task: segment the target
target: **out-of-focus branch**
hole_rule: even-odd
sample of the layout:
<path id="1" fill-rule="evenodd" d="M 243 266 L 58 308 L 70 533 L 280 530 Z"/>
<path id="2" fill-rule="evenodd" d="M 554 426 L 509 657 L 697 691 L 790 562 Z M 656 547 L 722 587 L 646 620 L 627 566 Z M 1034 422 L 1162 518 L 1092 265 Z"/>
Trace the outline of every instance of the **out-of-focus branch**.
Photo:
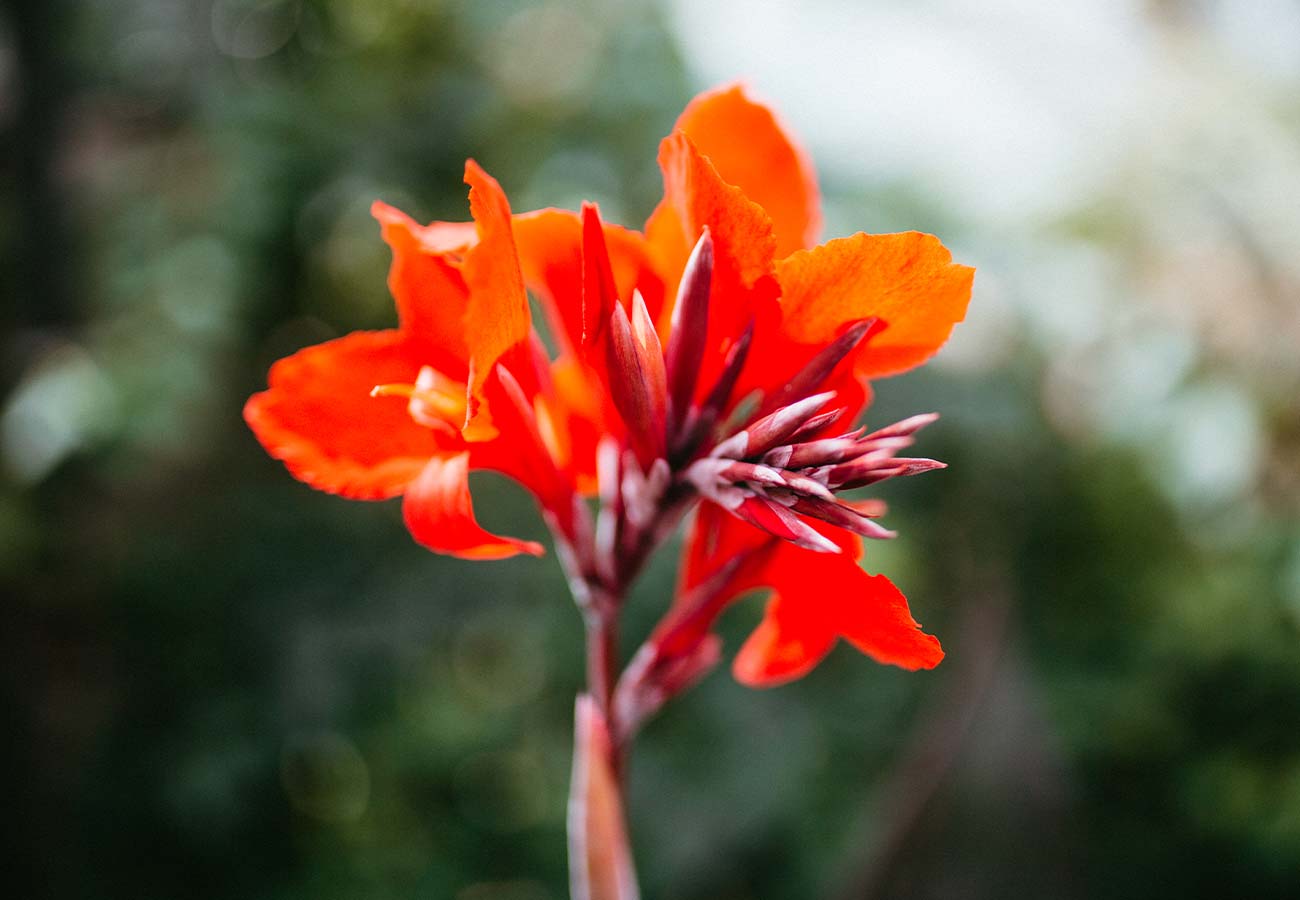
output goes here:
<path id="1" fill-rule="evenodd" d="M 899 763 L 882 788 L 878 808 L 885 827 L 855 863 L 837 896 L 838 900 L 863 900 L 883 896 L 889 880 L 932 801 L 954 767 L 996 675 L 1007 642 L 1009 614 L 1014 604 L 1010 589 L 1002 573 L 977 572 L 968 555 L 963 568 L 967 570 L 958 582 L 977 586 L 965 597 L 957 653 L 951 655 L 944 683 L 928 712 L 921 716 L 911 736 L 898 754 Z"/>

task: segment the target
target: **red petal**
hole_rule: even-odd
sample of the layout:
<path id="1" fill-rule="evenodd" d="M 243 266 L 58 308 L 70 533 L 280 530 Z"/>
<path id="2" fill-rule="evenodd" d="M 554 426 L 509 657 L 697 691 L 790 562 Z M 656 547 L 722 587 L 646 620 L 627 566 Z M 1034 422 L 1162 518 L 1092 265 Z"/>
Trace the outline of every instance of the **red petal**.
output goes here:
<path id="1" fill-rule="evenodd" d="M 452 455 L 435 457 L 427 462 L 420 474 L 407 488 L 403 504 L 403 514 L 406 525 L 417 542 L 434 551 L 468 559 L 480 560 L 505 558 L 523 552 L 540 556 L 543 552 L 542 546 L 534 542 L 494 535 L 481 528 L 474 517 L 468 483 L 469 455 L 467 451 Z"/>
<path id="2" fill-rule="evenodd" d="M 912 232 L 871 236 L 861 233 L 794 254 L 776 265 L 781 288 L 781 333 L 794 344 L 815 348 L 833 341 L 847 323 L 875 316 L 887 327 L 865 341 L 853 355 L 855 370 L 862 376 L 877 377 L 899 373 L 924 362 L 945 343 L 955 323 L 963 319 L 970 296 L 974 269 L 952 263 L 950 252 L 932 235 Z"/>
<path id="3" fill-rule="evenodd" d="M 703 155 L 709 159 L 723 180 L 740 188 L 748 198 L 762 206 L 772 221 L 776 239 L 775 253 L 779 258 L 815 243 L 820 229 L 819 194 L 814 171 L 808 157 L 777 121 L 769 108 L 747 97 L 742 86 L 732 85 L 701 94 L 689 104 L 678 120 L 675 129 L 684 132 Z"/>
<path id="4" fill-rule="evenodd" d="M 436 223 L 421 227 L 401 211 L 381 202 L 372 205 L 372 213 L 380 223 L 383 237 L 394 253 L 388 279 L 389 288 L 396 304 L 401 329 L 424 348 L 429 357 L 426 361 L 452 376 L 463 379 L 468 359 L 468 348 L 465 338 L 465 314 L 469 300 L 467 288 L 457 264 L 467 238 L 473 237 L 473 223 Z"/>
<path id="5" fill-rule="evenodd" d="M 733 668 L 738 681 L 754 687 L 772 686 L 800 677 L 812 669 L 828 652 L 837 638 L 842 637 L 878 662 L 911 670 L 934 667 L 944 658 L 938 640 L 922 632 L 911 615 L 905 598 L 885 576 L 867 574 L 849 556 L 818 554 L 785 544 L 772 559 L 765 581 L 776 589 L 776 596 L 769 602 L 765 618 L 738 653 Z"/>
<path id="6" fill-rule="evenodd" d="M 832 649 L 835 641 L 834 631 L 824 627 L 814 618 L 802 617 L 781 596 L 775 596 L 768 601 L 764 618 L 742 646 L 733 662 L 733 674 L 739 682 L 751 687 L 773 686 L 799 678 L 811 671 Z"/>
<path id="7" fill-rule="evenodd" d="M 880 663 L 896 665 L 910 670 L 935 668 L 944 655 L 937 638 L 920 631 L 920 625 L 913 619 L 905 595 L 884 575 L 869 575 L 858 568 L 859 575 L 852 577 L 859 586 L 853 599 L 846 599 L 845 607 L 837 617 L 839 634 L 860 651 Z"/>
<path id="8" fill-rule="evenodd" d="M 738 555 L 754 549 L 772 540 L 771 536 L 739 520 L 714 503 L 704 502 L 697 509 L 687 534 L 677 594 L 678 598 L 708 578 L 729 560 Z M 731 584 L 730 593 L 734 595 L 761 583 L 751 577 L 747 582 Z"/>
<path id="9" fill-rule="evenodd" d="M 462 271 L 469 293 L 463 326 L 469 357 L 469 411 L 464 431 L 468 440 L 481 440 L 492 437 L 495 433 L 482 406 L 484 385 L 497 361 L 509 356 L 505 361 L 521 380 L 528 378 L 532 369 L 529 346 L 530 318 L 528 303 L 512 232 L 510 206 L 499 184 L 471 160 L 465 166 L 465 181 L 471 188 L 469 195 L 471 213 L 477 228 L 478 242 L 465 253 Z"/>
<path id="10" fill-rule="evenodd" d="M 269 389 L 248 399 L 243 416 L 269 454 L 283 461 L 294 476 L 318 489 L 358 499 L 378 499 L 399 495 L 447 440 L 411 420 L 405 401 L 389 397 L 371 398 L 370 389 L 381 383 L 414 383 L 421 365 L 427 362 L 401 332 L 359 332 L 302 350 L 274 364 L 269 374 Z"/>
<path id="11" fill-rule="evenodd" d="M 557 209 L 540 210 L 514 216 L 514 234 L 525 279 L 528 285 L 542 300 L 548 311 L 548 322 L 561 346 L 562 355 L 580 348 L 584 325 L 582 315 L 582 226 L 579 214 Z M 618 294 L 626 304 L 635 288 L 641 292 L 652 314 L 657 315 L 663 303 L 663 282 L 652 269 L 645 239 L 640 233 L 605 223 L 603 229 Z"/>

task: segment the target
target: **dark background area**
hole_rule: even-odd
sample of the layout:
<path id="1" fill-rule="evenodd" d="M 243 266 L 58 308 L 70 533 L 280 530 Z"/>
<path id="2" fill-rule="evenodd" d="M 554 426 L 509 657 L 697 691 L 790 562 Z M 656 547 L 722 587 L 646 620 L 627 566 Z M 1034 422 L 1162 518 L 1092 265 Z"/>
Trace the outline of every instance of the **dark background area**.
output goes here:
<path id="1" fill-rule="evenodd" d="M 657 142 L 710 72 L 745 43 L 741 27 L 699 30 L 682 3 L 303 0 L 7 2 L 0 13 L 1 242 L 0 589 L 11 889 L 37 897 L 539 900 L 565 897 L 564 822 L 574 693 L 582 686 L 581 627 L 552 557 L 477 565 L 424 553 L 407 538 L 396 504 L 352 504 L 300 486 L 258 448 L 239 413 L 275 358 L 331 336 L 393 321 L 384 280 L 389 257 L 367 208 L 379 196 L 422 219 L 466 217 L 463 159 L 472 155 L 502 182 L 517 210 L 597 199 L 610 220 L 639 224 L 658 198 Z M 1267 46 L 1224 26 L 1226 3 L 1133 3 L 1124 19 L 1143 34 L 1151 81 L 1131 85 L 1187 125 L 1156 140 L 1141 115 L 1106 138 L 1116 156 L 1082 199 L 1065 180 L 1047 205 L 996 210 L 949 200 L 924 163 L 887 169 L 826 147 L 829 232 L 933 230 L 979 271 L 969 320 L 937 365 L 879 385 L 873 423 L 935 408 L 945 416 L 920 446 L 952 467 L 884 490 L 900 539 L 868 548 L 867 567 L 891 575 L 950 655 L 935 672 L 912 674 L 876 666 L 845 648 L 796 685 L 753 693 L 719 671 L 647 727 L 633 761 L 630 820 L 647 898 L 1294 897 L 1300 892 L 1300 259 L 1293 188 L 1300 184 L 1300 71 L 1252 68 L 1296 17 L 1280 18 Z M 476 508 L 487 527 L 539 538 L 543 532 L 522 490 L 487 476 L 475 482 Z M 642 580 L 628 618 L 629 645 L 651 625 L 672 590 L 671 551 Z M 908 29 L 961 30 L 971 11 L 953 0 L 897 14 Z M 760 611 L 753 599 L 723 621 L 732 653 Z M 851 27 L 882 5 L 815 2 Z M 796 71 L 735 71 L 783 94 Z M 1028 89 L 1036 75 L 1011 59 L 1007 78 Z M 951 156 L 978 141 L 952 122 Z M 999 29 L 1015 34 L 1017 4 L 1002 2 Z M 864 89 L 852 117 L 870 122 L 877 105 Z M 996 189 L 992 174 L 969 162 L 968 183 Z"/>

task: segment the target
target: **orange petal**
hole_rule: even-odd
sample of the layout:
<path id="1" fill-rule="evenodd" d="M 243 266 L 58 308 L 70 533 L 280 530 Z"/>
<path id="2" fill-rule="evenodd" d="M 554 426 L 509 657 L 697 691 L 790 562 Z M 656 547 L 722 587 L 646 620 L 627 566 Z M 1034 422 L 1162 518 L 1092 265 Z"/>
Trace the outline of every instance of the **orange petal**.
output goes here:
<path id="1" fill-rule="evenodd" d="M 541 556 L 543 549 L 539 543 L 494 535 L 481 528 L 474 517 L 468 483 L 469 451 L 446 456 L 438 456 L 428 460 L 416 479 L 407 488 L 403 503 L 403 516 L 409 530 L 417 542 L 431 550 L 467 559 L 482 560 L 506 558 L 523 552 Z"/>
<path id="2" fill-rule="evenodd" d="M 805 345 L 823 345 L 833 339 L 847 323 L 873 316 L 885 323 L 885 330 L 869 339 L 855 355 L 854 369 L 865 378 L 896 374 L 921 364 L 935 353 L 948 338 L 955 323 L 963 319 L 970 298 L 974 269 L 952 263 L 950 252 L 932 235 L 909 232 L 883 235 L 858 234 L 792 255 L 776 264 L 781 288 L 782 333 L 791 341 Z"/>
<path id="3" fill-rule="evenodd" d="M 578 213 L 556 209 L 544 209 L 515 215 L 513 222 L 515 238 L 526 284 L 541 298 L 548 313 L 548 323 L 561 344 L 561 355 L 580 348 L 582 331 L 582 224 Z M 628 302 L 634 289 L 641 291 L 652 314 L 656 315 L 662 305 L 663 282 L 652 268 L 645 238 L 638 232 L 605 222 L 603 229 L 619 297 Z"/>
<path id="4" fill-rule="evenodd" d="M 740 188 L 748 198 L 762 206 L 773 223 L 778 258 L 816 243 L 820 229 L 819 193 L 813 168 L 806 154 L 786 132 L 768 107 L 749 98 L 741 86 L 733 85 L 703 93 L 689 103 L 674 127 L 686 134 L 703 155 L 709 159 L 723 180 Z"/>
<path id="5" fill-rule="evenodd" d="M 944 656 L 937 639 L 920 631 L 901 592 L 883 575 L 869 575 L 849 556 L 820 554 L 786 545 L 773 557 L 766 579 L 776 590 L 761 624 L 741 648 L 733 667 L 737 680 L 754 687 L 776 685 L 805 675 L 828 653 L 837 638 L 843 637 L 875 661 L 911 670 L 935 667 Z"/>
<path id="6" fill-rule="evenodd" d="M 708 391 L 720 370 L 723 358 L 719 348 L 742 332 L 752 318 L 757 318 L 760 331 L 776 316 L 776 297 L 780 289 L 774 278 L 775 237 L 768 214 L 736 187 L 726 183 L 708 159 L 704 158 L 683 132 L 679 132 L 662 141 L 659 158 L 665 181 L 665 196 L 647 223 L 647 237 L 667 278 L 666 296 L 673 297 L 690 251 L 707 225 L 714 243 L 714 264 L 709 315 L 709 349 L 699 379 L 700 392 Z M 671 304 L 667 303 L 658 318 L 661 333 L 667 324 Z"/>
<path id="7" fill-rule="evenodd" d="M 405 402 L 394 398 L 371 398 L 370 389 L 382 383 L 414 383 L 424 359 L 401 331 L 359 332 L 300 351 L 275 363 L 269 374 L 269 389 L 248 399 L 243 416 L 269 454 L 283 461 L 294 476 L 318 489 L 358 499 L 380 499 L 401 493 L 446 439 L 412 421 Z"/>
<path id="8" fill-rule="evenodd" d="M 430 358 L 426 361 L 451 375 L 463 378 L 468 358 L 468 349 L 465 338 L 465 316 L 469 299 L 468 291 L 457 264 L 467 239 L 473 236 L 473 223 L 436 223 L 422 227 L 401 211 L 377 200 L 372 206 L 372 214 L 380 222 L 383 239 L 392 249 L 393 259 L 388 278 L 389 289 L 396 303 L 401 329 L 425 348 Z"/>
<path id="9" fill-rule="evenodd" d="M 468 440 L 480 440 L 492 437 L 496 433 L 482 413 L 483 387 L 495 363 L 504 359 L 521 379 L 532 371 L 528 342 L 531 327 L 528 303 L 512 232 L 510 206 L 500 185 L 470 159 L 465 167 L 465 181 L 470 187 L 470 207 L 479 240 L 465 254 L 462 271 L 469 293 L 463 326 L 469 357 L 468 393 L 470 401 L 464 432 Z"/>

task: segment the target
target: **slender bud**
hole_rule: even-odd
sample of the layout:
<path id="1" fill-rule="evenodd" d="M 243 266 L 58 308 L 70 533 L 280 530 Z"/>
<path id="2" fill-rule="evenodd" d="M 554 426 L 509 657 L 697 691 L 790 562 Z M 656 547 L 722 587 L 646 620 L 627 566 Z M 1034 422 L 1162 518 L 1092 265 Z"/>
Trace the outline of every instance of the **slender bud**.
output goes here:
<path id="1" fill-rule="evenodd" d="M 840 553 L 839 546 L 808 525 L 783 506 L 767 498 L 754 496 L 747 499 L 731 512 L 735 515 L 777 537 L 787 540 L 803 548 L 821 552 Z"/>
<path id="2" fill-rule="evenodd" d="M 745 330 L 729 347 L 718 379 L 698 409 L 690 409 L 678 432 L 672 448 L 676 460 L 688 456 L 712 430 L 727 407 L 747 358 L 754 332 L 754 323 L 752 318 Z"/>
<path id="3" fill-rule="evenodd" d="M 850 531 L 864 537 L 874 539 L 891 539 L 897 536 L 896 532 L 885 528 L 850 508 L 832 501 L 808 498 L 798 498 L 790 508 L 795 512 L 813 517 Z"/>
<path id="4" fill-rule="evenodd" d="M 766 454 L 763 461 L 768 464 L 786 468 L 797 469 L 840 463 L 862 455 L 861 442 L 855 437 L 839 437 L 786 445 L 778 447 Z"/>
<path id="5" fill-rule="evenodd" d="M 789 404 L 767 415 L 750 425 L 745 429 L 749 436 L 745 455 L 749 457 L 758 456 L 784 442 L 835 396 L 835 392 L 829 391 L 808 397 Z"/>
<path id="6" fill-rule="evenodd" d="M 874 440 L 887 437 L 910 436 L 914 434 L 922 428 L 938 420 L 940 414 L 934 413 L 916 415 L 892 424 L 867 435 L 863 440 Z"/>
<path id="7" fill-rule="evenodd" d="M 665 365 L 663 352 L 656 329 L 650 316 L 643 297 L 639 291 L 634 291 L 632 299 L 632 332 L 636 345 L 642 373 L 646 380 L 646 388 L 651 418 L 651 426 L 659 437 L 654 443 L 661 457 L 666 433 L 668 405 Z"/>
<path id="8" fill-rule="evenodd" d="M 705 352 L 714 255 L 711 234 L 706 226 L 685 266 L 671 318 L 671 330 L 666 351 L 666 362 L 670 415 L 670 433 L 675 435 L 686 421 L 692 405 L 701 363 Z"/>
<path id="9" fill-rule="evenodd" d="M 628 429 L 629 442 L 637 451 L 638 457 L 647 463 L 664 455 L 664 403 L 662 358 L 653 328 L 647 332 L 644 325 L 639 325 L 635 330 L 621 304 L 616 303 L 609 319 L 610 325 L 607 353 L 607 366 L 612 397 Z M 634 315 L 641 317 L 634 302 Z"/>
<path id="10" fill-rule="evenodd" d="M 848 490 L 869 485 L 892 478 L 909 476 L 947 467 L 945 463 L 928 459 L 905 459 L 886 457 L 874 460 L 865 457 L 820 471 L 819 478 L 823 478 L 832 490 Z"/>
<path id="11" fill-rule="evenodd" d="M 767 397 L 763 406 L 764 412 L 786 405 L 795 399 L 805 396 L 822 385 L 841 361 L 866 337 L 883 327 L 874 316 L 857 322 L 819 352 L 781 388 Z"/>

